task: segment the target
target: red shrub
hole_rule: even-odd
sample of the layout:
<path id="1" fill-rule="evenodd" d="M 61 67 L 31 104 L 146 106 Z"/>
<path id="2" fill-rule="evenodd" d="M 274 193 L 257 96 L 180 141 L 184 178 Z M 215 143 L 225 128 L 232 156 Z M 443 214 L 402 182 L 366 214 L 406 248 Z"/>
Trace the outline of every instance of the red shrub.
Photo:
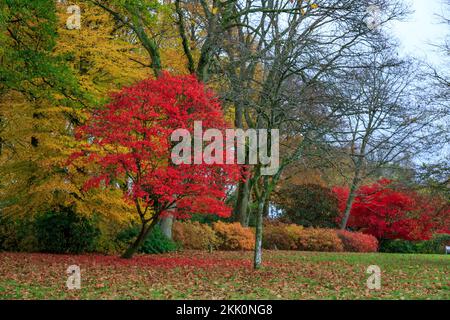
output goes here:
<path id="1" fill-rule="evenodd" d="M 344 251 L 351 252 L 376 252 L 378 249 L 378 240 L 374 236 L 358 232 L 352 232 L 340 230 L 336 232 L 338 236 L 341 240 L 344 247 Z"/>
<path id="2" fill-rule="evenodd" d="M 440 230 L 448 224 L 450 213 L 449 205 L 443 206 L 428 196 L 422 195 L 412 191 L 394 189 L 394 186 L 390 180 L 382 179 L 376 183 L 360 187 L 357 191 L 357 195 L 352 206 L 348 223 L 348 226 L 374 236 L 379 239 L 428 240 L 434 231 Z M 349 192 L 347 188 L 334 187 L 334 191 L 338 196 L 340 212 L 344 211 Z"/>

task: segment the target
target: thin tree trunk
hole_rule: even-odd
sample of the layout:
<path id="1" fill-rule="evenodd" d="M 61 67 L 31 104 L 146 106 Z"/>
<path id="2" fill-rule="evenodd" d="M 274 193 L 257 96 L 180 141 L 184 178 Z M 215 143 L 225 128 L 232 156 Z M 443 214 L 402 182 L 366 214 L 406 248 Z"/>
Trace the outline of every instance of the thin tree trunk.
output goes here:
<path id="1" fill-rule="evenodd" d="M 356 182 L 353 182 L 351 187 L 350 190 L 349 195 L 347 200 L 343 219 L 341 225 L 341 229 L 344 230 L 346 229 L 347 225 L 349 219 L 352 206 L 353 203 L 356 196 L 357 184 Z"/>
<path id="2" fill-rule="evenodd" d="M 249 184 L 250 182 L 248 178 L 246 181 L 241 181 L 238 186 L 238 196 L 235 209 L 235 216 L 237 221 L 241 223 L 242 226 L 246 227 L 248 226 L 247 211 L 248 213 L 249 191 Z"/>
<path id="3" fill-rule="evenodd" d="M 121 257 L 125 259 L 130 259 L 137 252 L 144 242 L 148 235 L 156 224 L 157 219 L 156 218 L 149 224 L 151 225 L 143 224 L 142 226 L 139 234 L 135 241 L 131 244 L 129 248 L 125 251 Z"/>
<path id="4" fill-rule="evenodd" d="M 263 215 L 264 218 L 268 218 L 270 213 L 270 202 L 268 197 L 267 197 L 264 204 Z"/>
<path id="5" fill-rule="evenodd" d="M 167 238 L 172 240 L 172 230 L 174 219 L 173 215 L 168 213 L 167 216 L 161 219 L 161 223 L 160 225 L 162 233 L 167 237 Z"/>
<path id="6" fill-rule="evenodd" d="M 254 269 L 258 269 L 261 267 L 262 261 L 262 244 L 263 220 L 263 216 L 265 199 L 261 201 L 259 201 L 258 206 L 256 221 L 255 242 L 254 263 Z"/>
<path id="7" fill-rule="evenodd" d="M 125 259 L 129 259 L 133 256 L 143 243 L 148 233 L 147 233 L 149 228 L 148 228 L 146 224 L 143 224 L 142 226 L 139 234 L 135 241 L 131 244 L 123 254 L 121 257 Z"/>

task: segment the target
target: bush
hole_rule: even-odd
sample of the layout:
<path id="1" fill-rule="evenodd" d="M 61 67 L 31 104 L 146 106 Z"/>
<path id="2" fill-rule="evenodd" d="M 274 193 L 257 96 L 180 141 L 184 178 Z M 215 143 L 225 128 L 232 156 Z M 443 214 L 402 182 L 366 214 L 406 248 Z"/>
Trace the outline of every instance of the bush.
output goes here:
<path id="1" fill-rule="evenodd" d="M 287 222 L 308 227 L 333 228 L 337 226 L 336 223 L 339 216 L 340 216 L 338 204 L 338 199 L 331 189 L 314 184 L 307 184 L 303 185 L 294 185 L 281 189 L 278 204 L 284 211 L 282 218 Z"/>
<path id="2" fill-rule="evenodd" d="M 380 252 L 395 253 L 409 253 L 432 254 L 445 254 L 445 245 L 450 245 L 450 234 L 434 234 L 431 240 L 423 241 L 411 241 L 399 239 L 391 240 L 382 240 L 380 244 Z"/>
<path id="3" fill-rule="evenodd" d="M 217 248 L 220 242 L 214 231 L 210 226 L 206 224 L 202 224 L 196 221 L 195 222 L 189 221 L 183 222 L 175 221 L 173 225 L 173 239 L 178 243 L 185 249 L 203 250 L 207 250 L 211 248 Z"/>
<path id="4" fill-rule="evenodd" d="M 224 250 L 253 250 L 255 245 L 255 238 L 254 234 L 250 228 L 246 228 L 242 227 L 240 223 L 231 223 L 227 224 L 219 221 L 213 224 L 213 228 L 216 234 L 220 241 L 219 244 L 219 249 Z"/>
<path id="5" fill-rule="evenodd" d="M 58 253 L 73 253 L 92 252 L 95 248 L 95 244 L 99 231 L 91 221 L 85 217 L 78 215 L 72 207 L 61 208 L 47 212 L 37 217 L 35 223 L 36 238 L 38 243 L 39 250 L 43 252 Z"/>
<path id="6" fill-rule="evenodd" d="M 268 223 L 264 225 L 263 232 L 263 248 L 268 249 L 291 250 L 296 250 L 298 240 L 303 229 L 303 227 L 293 224 L 289 225 L 280 223 Z"/>
<path id="7" fill-rule="evenodd" d="M 98 227 L 100 231 L 100 234 L 96 242 L 95 251 L 96 252 L 104 254 L 113 255 L 122 254 L 125 250 L 127 248 L 127 244 L 122 241 L 116 241 L 119 235 L 125 230 L 129 228 L 129 222 L 112 219 L 103 215 L 99 215 L 95 220 Z"/>
<path id="8" fill-rule="evenodd" d="M 358 232 L 352 232 L 340 230 L 336 232 L 338 236 L 341 240 L 345 251 L 350 252 L 377 252 L 378 248 L 378 240 L 373 236 Z"/>
<path id="9" fill-rule="evenodd" d="M 303 230 L 299 235 L 297 243 L 297 249 L 304 251 L 316 251 L 339 252 L 343 252 L 343 246 L 342 242 L 334 230 L 330 229 L 321 229 L 309 228 Z"/>
<path id="10" fill-rule="evenodd" d="M 30 219 L 20 218 L 22 219 L 14 218 L 10 217 L 0 216 L 0 251 L 5 251 L 18 252 L 22 251 L 27 252 L 38 251 L 38 247 L 36 238 L 34 232 L 34 220 Z"/>
<path id="11" fill-rule="evenodd" d="M 419 243 L 417 242 L 400 239 L 390 240 L 391 239 L 386 239 L 381 241 L 380 242 L 380 252 L 393 253 L 418 253 L 418 245 Z"/>
<path id="12" fill-rule="evenodd" d="M 376 238 L 372 236 L 357 232 L 341 231 L 330 229 L 305 229 L 301 226 L 293 224 L 285 224 L 278 222 L 265 223 L 263 231 L 263 248 L 268 249 L 293 250 L 318 251 L 329 251 L 368 252 L 376 252 L 378 248 L 378 242 Z"/>
<path id="13" fill-rule="evenodd" d="M 441 254 L 445 253 L 445 246 L 450 246 L 450 234 L 435 234 L 430 240 L 426 241 L 424 241 L 418 244 L 418 250 L 420 253 L 424 253 Z"/>
<path id="14" fill-rule="evenodd" d="M 176 243 L 165 236 L 158 225 L 155 225 L 144 241 L 143 245 L 139 248 L 138 252 L 142 253 L 151 254 L 160 254 L 175 251 L 179 248 Z M 127 229 L 126 229 L 118 235 L 117 240 L 125 248 L 129 246 L 135 240 L 139 233 L 139 226 L 133 226 Z"/>

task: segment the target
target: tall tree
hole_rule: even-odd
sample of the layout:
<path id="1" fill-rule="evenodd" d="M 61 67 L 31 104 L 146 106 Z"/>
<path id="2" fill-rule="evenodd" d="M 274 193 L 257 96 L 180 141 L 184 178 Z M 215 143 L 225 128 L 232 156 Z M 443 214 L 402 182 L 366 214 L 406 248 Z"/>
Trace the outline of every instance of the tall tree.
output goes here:
<path id="1" fill-rule="evenodd" d="M 418 75 L 412 62 L 398 60 L 389 49 L 375 47 L 373 53 L 364 67 L 349 73 L 350 77 L 343 88 L 341 104 L 341 110 L 346 110 L 341 129 L 333 133 L 333 141 L 340 146 L 340 150 L 350 158 L 351 173 L 349 185 L 349 194 L 341 226 L 342 230 L 346 228 L 354 200 L 357 195 L 357 190 L 365 178 L 376 172 L 380 168 L 386 167 L 408 158 L 413 154 L 417 156 L 431 145 L 438 145 L 435 135 L 435 127 L 436 121 L 440 116 L 428 102 L 427 97 L 421 97 L 417 86 L 418 82 Z"/>
<path id="2" fill-rule="evenodd" d="M 67 30 L 66 21 L 68 17 L 66 5 L 50 6 L 43 13 L 56 16 L 48 26 L 55 32 L 51 52 L 46 52 L 46 58 L 32 63 L 28 60 L 32 67 L 38 70 L 49 68 L 48 72 L 24 81 L 17 75 L 11 75 L 20 90 L 12 86 L 0 98 L 0 113 L 3 119 L 1 136 L 4 144 L 0 160 L 1 183 L 0 192 L 2 214 L 34 215 L 61 205 L 66 206 L 73 205 L 79 214 L 86 215 L 98 214 L 110 220 L 126 220 L 123 212 L 132 212 L 132 207 L 123 200 L 120 190 L 110 189 L 103 192 L 94 191 L 86 192 L 81 189 L 82 183 L 89 171 L 89 166 L 67 167 L 66 162 L 68 156 L 79 147 L 79 143 L 75 140 L 73 128 L 84 121 L 89 111 L 95 104 L 105 100 L 108 92 L 118 90 L 121 86 L 146 78 L 150 73 L 148 67 L 144 67 L 138 62 L 145 61 L 147 56 L 140 54 L 138 46 L 129 43 L 127 38 L 121 37 L 117 34 L 117 26 L 108 14 L 86 2 L 79 2 L 82 12 L 81 28 L 77 30 Z M 24 65 L 19 70 L 30 77 L 36 75 Z M 67 96 L 63 93 L 71 92 L 71 86 L 77 90 L 78 96 Z M 41 85 L 37 88 L 27 83 L 31 82 Z M 62 83 L 57 81 L 60 76 Z M 25 35 L 32 35 L 27 31 Z"/>

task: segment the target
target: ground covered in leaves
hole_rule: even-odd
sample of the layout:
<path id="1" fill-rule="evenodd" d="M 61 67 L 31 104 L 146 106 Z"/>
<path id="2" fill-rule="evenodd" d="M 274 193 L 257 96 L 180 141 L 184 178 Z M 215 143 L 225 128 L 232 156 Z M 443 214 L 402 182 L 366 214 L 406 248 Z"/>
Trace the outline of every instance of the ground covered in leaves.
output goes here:
<path id="1" fill-rule="evenodd" d="M 145 255 L 137 256 L 131 260 L 124 260 L 117 257 L 96 255 L 63 255 L 12 253 L 0 253 L 0 299 L 450 299 L 450 256 L 440 255 L 423 255 L 331 253 L 272 251 L 264 251 L 264 267 L 258 271 L 252 271 L 252 252 L 216 252 L 212 253 L 192 251 L 186 251 L 180 253 L 160 255 Z M 66 286 L 67 276 L 66 271 L 68 266 L 76 264 L 81 267 L 81 290 L 68 290 Z M 366 272 L 369 265 L 378 265 L 381 269 L 381 290 L 368 290 L 366 283 L 369 276 Z"/>

